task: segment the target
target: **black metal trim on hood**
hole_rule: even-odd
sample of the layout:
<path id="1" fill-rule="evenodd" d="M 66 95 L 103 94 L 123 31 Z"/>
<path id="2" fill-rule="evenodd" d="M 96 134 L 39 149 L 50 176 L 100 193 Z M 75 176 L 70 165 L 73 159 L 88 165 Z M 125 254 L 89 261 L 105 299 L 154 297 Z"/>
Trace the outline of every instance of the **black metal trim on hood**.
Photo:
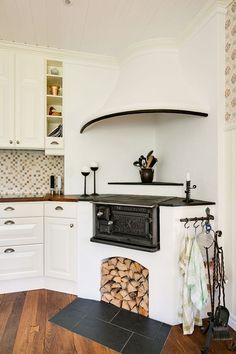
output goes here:
<path id="1" fill-rule="evenodd" d="M 201 112 L 195 111 L 184 110 L 172 109 L 143 109 L 139 110 L 135 110 L 119 112 L 109 114 L 105 115 L 92 119 L 85 123 L 83 125 L 80 130 L 81 135 L 85 130 L 86 128 L 95 123 L 103 120 L 108 119 L 119 116 L 135 114 L 148 113 L 169 113 L 176 114 L 189 115 L 201 117 L 207 117 L 208 113 Z"/>

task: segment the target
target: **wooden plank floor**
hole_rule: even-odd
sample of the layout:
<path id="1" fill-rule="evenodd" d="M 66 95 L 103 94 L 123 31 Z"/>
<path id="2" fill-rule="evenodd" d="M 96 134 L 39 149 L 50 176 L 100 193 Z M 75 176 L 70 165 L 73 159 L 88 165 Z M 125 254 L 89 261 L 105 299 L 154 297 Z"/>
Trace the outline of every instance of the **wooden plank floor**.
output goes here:
<path id="1" fill-rule="evenodd" d="M 115 354 L 115 352 L 99 344 L 73 333 L 48 321 L 53 315 L 63 308 L 73 300 L 75 296 L 47 290 L 37 290 L 31 291 L 0 295 L 0 354 L 72 354 L 76 353 L 83 354 Z M 174 326 L 163 349 L 162 354 L 196 354 L 200 353 L 200 349 L 204 343 L 204 337 L 197 328 L 192 336 L 183 336 L 182 331 L 180 326 Z M 214 341 L 211 347 L 210 354 L 222 354 L 231 353 L 227 349 L 226 342 L 218 342 Z M 235 332 L 233 332 L 234 337 L 236 338 Z"/>

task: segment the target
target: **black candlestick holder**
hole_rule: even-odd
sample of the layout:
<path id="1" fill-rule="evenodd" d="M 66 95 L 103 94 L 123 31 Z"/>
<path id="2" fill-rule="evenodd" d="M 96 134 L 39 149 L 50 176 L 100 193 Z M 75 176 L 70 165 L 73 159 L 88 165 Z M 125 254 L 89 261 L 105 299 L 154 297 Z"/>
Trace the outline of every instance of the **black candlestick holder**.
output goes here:
<path id="1" fill-rule="evenodd" d="M 93 196 L 97 196 L 100 194 L 96 193 L 96 172 L 98 169 L 98 167 L 95 167 L 91 166 L 90 168 L 94 173 L 94 192 L 90 195 Z"/>
<path id="2" fill-rule="evenodd" d="M 83 197 L 89 197 L 89 196 L 86 192 L 86 180 L 87 176 L 91 173 L 88 171 L 89 172 L 84 172 L 82 171 L 81 173 L 84 177 L 84 194 L 80 195 Z"/>
<path id="3" fill-rule="evenodd" d="M 194 202 L 193 201 L 193 199 L 191 199 L 191 189 L 196 189 L 197 186 L 195 185 L 194 184 L 191 188 L 191 181 L 186 181 L 186 189 L 185 191 L 186 197 L 183 201 L 183 202 L 188 203 Z"/>

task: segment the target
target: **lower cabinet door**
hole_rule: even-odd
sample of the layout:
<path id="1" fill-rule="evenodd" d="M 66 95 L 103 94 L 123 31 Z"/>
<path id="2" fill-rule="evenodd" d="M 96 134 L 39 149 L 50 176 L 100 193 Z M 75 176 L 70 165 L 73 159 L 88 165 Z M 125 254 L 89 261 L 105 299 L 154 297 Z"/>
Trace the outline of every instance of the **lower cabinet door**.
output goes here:
<path id="1" fill-rule="evenodd" d="M 59 218 L 52 218 L 46 217 L 45 220 L 45 275 L 51 277 L 75 281 L 76 279 L 76 223 L 75 219 Z"/>
<path id="2" fill-rule="evenodd" d="M 43 244 L 37 244 L 33 245 L 11 246 L 0 247 L 0 280 L 4 280 L 24 278 L 34 277 L 39 276 L 43 276 Z"/>

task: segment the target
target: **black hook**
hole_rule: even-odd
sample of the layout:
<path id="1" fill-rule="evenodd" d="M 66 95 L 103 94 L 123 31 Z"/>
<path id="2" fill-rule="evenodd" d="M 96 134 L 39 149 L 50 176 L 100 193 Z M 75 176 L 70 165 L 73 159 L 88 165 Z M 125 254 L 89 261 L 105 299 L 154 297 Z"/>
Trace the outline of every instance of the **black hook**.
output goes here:
<path id="1" fill-rule="evenodd" d="M 199 221 L 198 218 L 195 218 L 195 221 L 193 225 L 194 228 L 197 229 L 199 225 L 196 226 L 196 223 Z"/>
<path id="2" fill-rule="evenodd" d="M 184 226 L 186 229 L 190 227 L 188 226 L 187 225 L 189 221 L 189 219 L 188 218 L 184 219 L 186 220 L 184 224 Z"/>

